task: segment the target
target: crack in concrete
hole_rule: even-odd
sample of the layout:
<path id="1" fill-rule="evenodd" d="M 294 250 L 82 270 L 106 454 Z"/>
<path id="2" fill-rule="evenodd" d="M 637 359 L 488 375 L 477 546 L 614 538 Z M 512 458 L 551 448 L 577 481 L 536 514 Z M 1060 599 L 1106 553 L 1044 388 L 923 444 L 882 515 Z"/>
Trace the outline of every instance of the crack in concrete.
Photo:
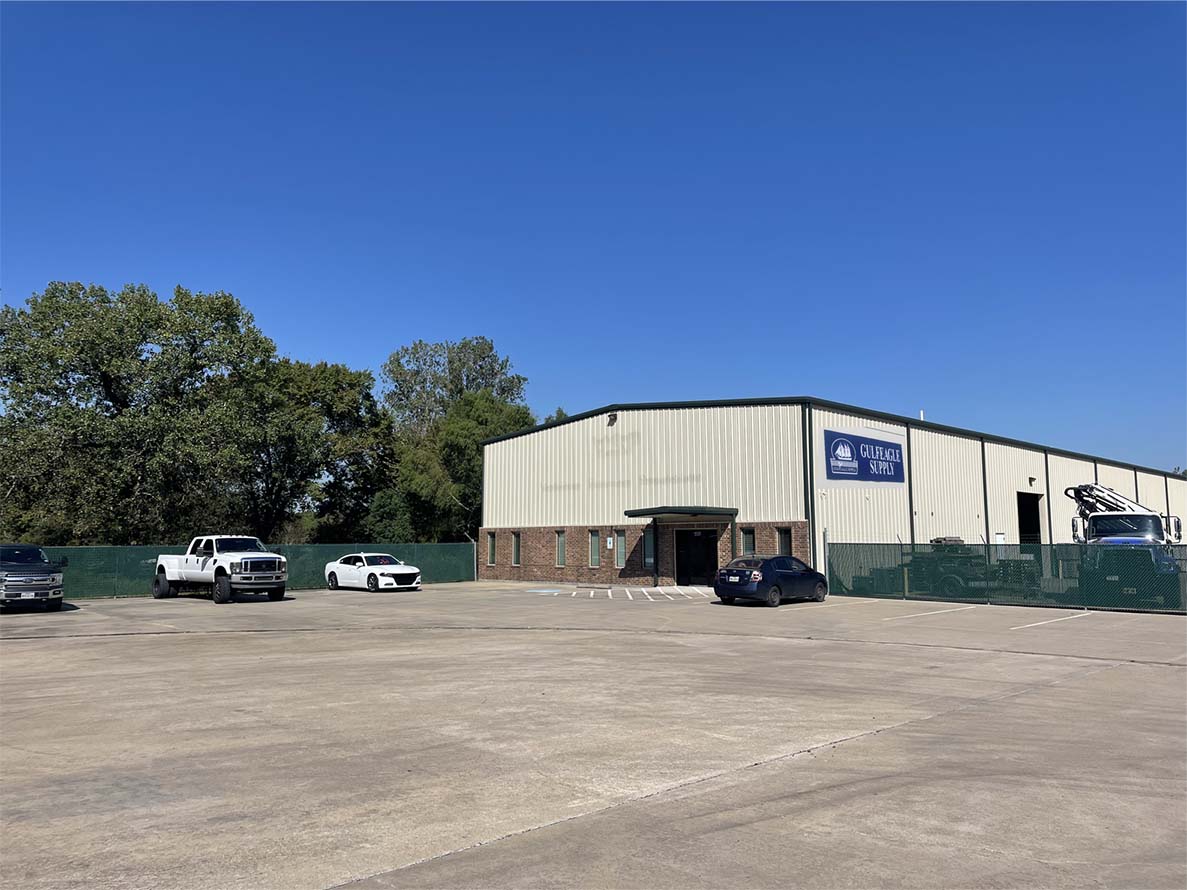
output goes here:
<path id="1" fill-rule="evenodd" d="M 875 736 L 887 732 L 945 717 L 975 708 L 1019 697 L 1075 680 L 1080 680 L 1122 666 L 1128 662 L 1120 659 L 1110 663 L 1066 677 L 1058 678 L 1017 690 L 985 696 L 946 710 L 905 720 L 809 746 L 772 757 L 690 778 L 651 791 L 629 796 L 608 805 L 570 816 L 541 823 L 451 850 L 429 856 L 386 870 L 350 879 L 341 883 L 332 885 L 326 890 L 339 890 L 361 882 L 407 870 L 414 867 L 552 827 L 607 813 L 628 805 L 680 791 L 720 779 L 793 759 L 802 755 Z"/>

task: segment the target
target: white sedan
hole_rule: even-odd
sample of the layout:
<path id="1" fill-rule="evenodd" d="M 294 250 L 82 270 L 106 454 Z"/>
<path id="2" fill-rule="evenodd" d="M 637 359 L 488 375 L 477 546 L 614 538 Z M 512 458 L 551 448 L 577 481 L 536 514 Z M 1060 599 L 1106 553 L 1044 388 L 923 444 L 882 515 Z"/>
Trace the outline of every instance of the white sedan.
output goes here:
<path id="1" fill-rule="evenodd" d="M 325 565 L 325 579 L 329 589 L 334 590 L 343 587 L 365 588 L 371 591 L 386 589 L 419 590 L 421 586 L 421 573 L 418 567 L 407 565 L 390 554 L 376 553 L 353 553 Z"/>

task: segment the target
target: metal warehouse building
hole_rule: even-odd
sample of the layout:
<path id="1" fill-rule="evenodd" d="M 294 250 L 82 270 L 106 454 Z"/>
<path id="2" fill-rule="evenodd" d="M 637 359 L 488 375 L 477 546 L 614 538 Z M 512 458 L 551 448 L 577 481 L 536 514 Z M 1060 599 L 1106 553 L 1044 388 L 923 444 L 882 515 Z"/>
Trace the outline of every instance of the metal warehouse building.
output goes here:
<path id="1" fill-rule="evenodd" d="M 1159 513 L 1187 516 L 1187 480 L 1155 469 L 807 397 L 612 405 L 483 443 L 483 519 L 478 558 L 480 578 L 569 581 L 594 584 L 707 584 L 717 567 L 741 552 L 788 553 L 818 565 L 826 542 L 923 543 L 945 536 L 979 544 L 1068 544 L 1076 505 L 1062 493 L 1070 486 L 1097 481 Z"/>

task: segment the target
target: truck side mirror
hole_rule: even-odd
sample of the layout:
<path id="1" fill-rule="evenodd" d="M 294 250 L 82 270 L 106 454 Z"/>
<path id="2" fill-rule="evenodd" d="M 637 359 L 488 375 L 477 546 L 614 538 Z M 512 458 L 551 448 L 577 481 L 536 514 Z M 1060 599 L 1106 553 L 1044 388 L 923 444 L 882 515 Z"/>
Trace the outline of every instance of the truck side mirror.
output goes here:
<path id="1" fill-rule="evenodd" d="M 1085 543 L 1084 524 L 1084 520 L 1080 517 L 1074 517 L 1072 520 L 1072 534 L 1073 540 L 1077 543 Z"/>
<path id="2" fill-rule="evenodd" d="M 1182 528 L 1180 518 L 1177 516 L 1170 516 L 1170 537 L 1174 543 L 1179 543 L 1182 538 Z"/>

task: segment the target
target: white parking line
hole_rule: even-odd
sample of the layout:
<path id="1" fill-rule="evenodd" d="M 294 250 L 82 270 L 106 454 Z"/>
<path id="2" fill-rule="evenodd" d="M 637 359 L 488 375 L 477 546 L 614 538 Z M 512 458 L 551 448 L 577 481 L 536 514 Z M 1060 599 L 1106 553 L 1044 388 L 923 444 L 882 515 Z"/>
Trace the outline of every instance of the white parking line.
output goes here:
<path id="1" fill-rule="evenodd" d="M 576 597 L 578 592 L 578 591 L 575 590 L 571 595 L 572 597 Z"/>
<path id="2" fill-rule="evenodd" d="M 971 605 L 963 607 L 931 611 L 923 613 L 914 613 L 907 615 L 894 616 L 882 619 L 884 621 L 905 619 L 925 616 L 966 610 L 976 608 L 975 606 Z"/>
<path id="3" fill-rule="evenodd" d="M 629 589 L 626 589 L 625 592 L 626 594 L 628 599 L 633 601 L 633 597 Z"/>
<path id="4" fill-rule="evenodd" d="M 1010 630 L 1015 630 L 1028 628 L 1076 618 L 1084 617 L 1095 613 L 1088 611 L 1084 611 L 1073 614 L 1064 616 L 1058 618 L 1052 619 L 1010 628 Z"/>
<path id="5" fill-rule="evenodd" d="M 679 594 L 683 596 L 687 599 L 692 599 L 692 597 L 690 596 L 678 587 L 677 586 L 676 590 Z"/>
<path id="6" fill-rule="evenodd" d="M 613 600 L 613 589 L 608 589 L 608 595 L 609 599 Z"/>
<path id="7" fill-rule="evenodd" d="M 595 592 L 594 590 L 590 590 L 589 593 L 589 598 L 594 598 Z"/>
<path id="8" fill-rule="evenodd" d="M 641 592 L 643 592 L 644 596 L 646 596 L 648 600 L 654 602 L 654 601 L 650 594 L 645 590 Z"/>
<path id="9" fill-rule="evenodd" d="M 674 601 L 674 598 L 664 591 L 661 590 L 660 593 L 664 596 L 670 601 Z"/>

